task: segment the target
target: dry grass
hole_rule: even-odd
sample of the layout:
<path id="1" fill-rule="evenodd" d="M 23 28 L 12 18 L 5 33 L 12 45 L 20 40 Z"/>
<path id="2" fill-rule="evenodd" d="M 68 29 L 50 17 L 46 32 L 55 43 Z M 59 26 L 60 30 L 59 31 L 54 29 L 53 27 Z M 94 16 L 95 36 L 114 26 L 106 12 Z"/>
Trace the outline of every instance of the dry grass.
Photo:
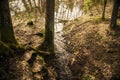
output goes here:
<path id="1" fill-rule="evenodd" d="M 120 71 L 119 65 L 120 66 L 119 62 L 120 60 L 120 32 L 118 31 L 111 30 L 109 27 L 109 19 L 105 20 L 107 21 L 102 21 L 97 17 L 86 17 L 88 18 L 83 17 L 75 20 L 78 20 L 76 21 L 71 21 L 71 23 L 68 23 L 65 28 L 65 34 L 68 46 L 67 48 L 73 55 L 70 62 L 71 69 L 73 72 L 75 78 L 76 76 L 79 80 L 80 79 L 82 78 L 79 76 L 83 76 L 85 74 L 93 77 L 94 79 L 92 80 L 109 80 L 111 77 L 116 76 L 120 76 L 119 72 L 117 71 Z"/>

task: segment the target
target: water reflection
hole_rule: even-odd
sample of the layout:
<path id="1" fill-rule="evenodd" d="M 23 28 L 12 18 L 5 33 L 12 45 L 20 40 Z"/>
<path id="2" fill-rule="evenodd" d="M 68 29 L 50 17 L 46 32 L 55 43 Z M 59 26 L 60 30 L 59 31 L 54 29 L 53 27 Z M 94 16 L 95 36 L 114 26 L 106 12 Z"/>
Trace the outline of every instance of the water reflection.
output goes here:
<path id="1" fill-rule="evenodd" d="M 60 6 L 59 4 L 58 9 L 55 13 L 55 32 L 59 32 L 63 30 L 64 24 L 63 23 L 59 23 L 59 20 L 72 20 L 76 19 L 76 18 L 81 16 L 82 15 L 82 11 L 77 4 L 76 6 L 75 4 L 77 3 L 74 3 L 75 6 L 73 8 L 73 9 L 68 8 L 67 4 L 64 2 L 60 2 Z"/>
<path id="2" fill-rule="evenodd" d="M 68 8 L 68 7 L 65 2 L 61 2 L 57 11 L 56 13 L 55 11 L 55 19 L 69 20 L 72 20 L 82 15 L 82 12 L 80 8 L 79 9 L 79 5 L 78 7 L 77 5 L 73 7 L 73 9 Z"/>

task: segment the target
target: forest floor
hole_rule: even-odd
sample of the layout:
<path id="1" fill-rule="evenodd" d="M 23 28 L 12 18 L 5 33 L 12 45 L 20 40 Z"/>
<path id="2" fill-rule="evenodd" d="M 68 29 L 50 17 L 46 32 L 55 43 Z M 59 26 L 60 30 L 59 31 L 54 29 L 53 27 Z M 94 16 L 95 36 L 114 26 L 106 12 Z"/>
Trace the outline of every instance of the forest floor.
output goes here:
<path id="1" fill-rule="evenodd" d="M 120 72 L 119 74 L 120 68 L 120 32 L 120 28 L 119 26 L 115 29 L 114 30 L 110 29 L 109 25 L 110 21 L 110 18 L 107 18 L 107 19 L 103 21 L 98 17 L 83 16 L 83 17 L 78 18 L 75 20 L 68 22 L 65 27 L 64 30 L 65 35 L 64 35 L 67 41 L 67 46 L 66 48 L 72 55 L 69 65 L 72 72 L 73 76 L 75 79 L 76 80 L 119 80 L 120 78 Z"/>
<path id="2" fill-rule="evenodd" d="M 28 19 L 21 18 L 17 19 L 13 17 L 13 22 L 14 30 L 16 38 L 17 42 L 18 40 L 19 45 L 25 48 L 25 49 L 24 53 L 19 53 L 20 56 L 17 57 L 10 60 L 10 66 L 11 64 L 10 68 L 11 80 L 43 80 L 43 75 L 41 74 L 45 74 L 40 72 L 41 70 L 42 72 L 42 68 L 45 67 L 45 63 L 43 57 L 36 55 L 36 51 L 34 50 L 32 50 L 37 48 L 35 47 L 37 47 L 42 43 L 44 39 L 43 40 L 44 26 L 45 20 L 42 18 L 36 19 L 32 19 L 29 21 L 26 20 Z M 34 59 L 32 58 L 34 60 L 31 60 L 31 59 L 32 55 L 34 58 Z M 33 49 L 31 49 L 32 47 Z M 34 53 L 35 55 L 33 55 Z"/>
<path id="3" fill-rule="evenodd" d="M 71 21 L 67 22 L 63 31 L 64 31 L 64 35 L 66 42 L 66 51 L 67 51 L 72 55 L 69 61 L 69 66 L 73 76 L 72 79 L 73 80 L 117 80 L 120 76 L 120 72 L 119 74 L 120 68 L 120 31 L 119 27 L 114 30 L 110 29 L 109 26 L 110 19 L 108 18 L 104 21 L 103 21 L 98 17 L 89 17 L 91 16 L 84 17 L 84 16 Z M 50 65 L 51 61 L 48 65 L 44 60 L 43 57 L 37 55 L 31 66 L 30 61 L 31 57 L 37 51 L 33 50 L 34 49 L 38 46 L 43 42 L 44 29 L 44 25 L 45 21 L 44 18 L 33 19 L 29 21 L 27 21 L 22 18 L 21 19 L 17 19 L 13 20 L 14 30 L 16 38 L 19 44 L 27 49 L 21 56 L 14 58 L 10 60 L 10 72 L 12 80 L 57 80 L 55 79 L 58 75 L 54 68 Z M 30 47 L 34 48 L 32 50 Z M 57 64 L 52 64 L 55 65 Z"/>

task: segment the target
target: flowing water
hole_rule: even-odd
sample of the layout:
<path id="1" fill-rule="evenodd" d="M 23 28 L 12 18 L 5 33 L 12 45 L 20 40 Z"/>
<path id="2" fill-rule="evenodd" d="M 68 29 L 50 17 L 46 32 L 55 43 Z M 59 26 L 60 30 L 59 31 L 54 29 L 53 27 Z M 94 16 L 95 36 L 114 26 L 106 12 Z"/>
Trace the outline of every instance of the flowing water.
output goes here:
<path id="1" fill-rule="evenodd" d="M 56 60 L 55 59 L 56 63 L 57 66 L 56 67 L 58 70 L 57 71 L 59 78 L 59 80 L 72 80 L 72 73 L 68 65 L 71 55 L 68 51 L 67 52 L 65 48 L 66 44 L 65 43 L 66 41 L 63 36 L 64 35 L 63 31 L 64 25 L 64 23 L 59 23 L 59 20 L 72 20 L 82 15 L 82 13 L 78 7 L 74 7 L 72 11 L 71 11 L 68 9 L 67 9 L 65 4 L 64 3 L 59 6 L 58 13 L 55 13 L 55 23 L 56 21 L 55 26 L 55 40 L 54 38 L 55 44 L 55 48 L 56 56 L 55 54 Z M 64 11 L 64 14 L 61 15 L 61 13 L 63 13 Z M 62 10 L 63 12 L 61 12 Z M 69 11 L 69 15 L 68 13 Z"/>
<path id="2" fill-rule="evenodd" d="M 65 26 L 61 23 L 58 23 L 54 26 L 56 27 L 55 34 L 55 41 L 54 39 L 55 43 L 55 48 L 56 56 L 55 54 L 56 59 L 57 63 L 56 61 L 57 65 L 58 66 L 56 66 L 58 70 L 58 72 L 59 80 L 71 80 L 72 74 L 71 75 L 71 70 L 70 70 L 68 65 L 70 57 L 70 55 L 65 49 L 65 41 L 63 36 L 61 35 L 63 35 L 63 31 L 61 30 L 63 30 L 63 26 Z"/>

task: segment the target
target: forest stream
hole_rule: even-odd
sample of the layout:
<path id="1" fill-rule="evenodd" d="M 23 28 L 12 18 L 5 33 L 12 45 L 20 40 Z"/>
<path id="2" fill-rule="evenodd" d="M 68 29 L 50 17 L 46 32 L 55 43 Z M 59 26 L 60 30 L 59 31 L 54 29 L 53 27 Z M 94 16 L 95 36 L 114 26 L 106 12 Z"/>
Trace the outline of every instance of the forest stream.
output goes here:
<path id="1" fill-rule="evenodd" d="M 55 49 L 55 53 L 56 53 L 54 58 L 52 60 L 48 61 L 47 61 L 49 65 L 49 67 L 53 69 L 56 74 L 56 75 L 53 74 L 55 78 L 53 79 L 53 78 L 50 80 L 54 80 L 56 78 L 57 78 L 56 80 L 72 80 L 72 73 L 69 67 L 68 63 L 70 62 L 71 54 L 65 49 L 66 47 L 66 39 L 65 41 L 63 34 L 64 36 L 63 28 L 66 26 L 64 25 L 67 21 L 71 20 L 75 20 L 74 19 L 82 15 L 82 13 L 78 7 L 76 5 L 73 10 L 74 11 L 71 11 L 69 10 L 64 2 L 63 1 L 59 7 L 58 12 L 55 12 L 55 23 L 54 27 L 55 31 L 54 41 Z M 44 23 L 45 19 L 44 18 L 40 18 L 40 19 L 33 21 L 33 25 L 32 27 L 28 25 L 24 27 L 24 25 L 26 24 L 21 24 L 20 26 L 18 25 L 19 26 L 15 28 L 15 33 L 19 35 L 16 35 L 21 37 L 19 37 L 21 44 L 25 43 L 27 43 L 23 45 L 30 44 L 32 47 L 33 45 L 38 46 L 39 42 L 39 39 L 41 42 L 42 38 L 38 38 L 40 37 L 35 35 L 35 34 L 39 33 L 42 28 L 40 27 L 43 27 L 45 22 Z M 35 61 L 34 64 L 33 68 L 33 72 L 35 72 L 39 71 L 39 66 L 42 65 L 38 63 L 40 62 Z M 28 75 L 26 75 L 26 78 L 33 79 L 31 78 L 31 74 L 30 71 Z M 33 52 L 34 51 L 27 51 L 29 52 L 25 52 L 28 53 L 30 57 Z M 26 34 L 26 36 L 25 37 L 21 36 L 22 32 L 21 34 L 22 31 L 24 36 L 25 32 Z M 28 30 L 26 32 L 22 29 Z M 23 25 L 21 26 L 25 28 L 21 28 L 20 27 L 21 25 Z M 36 73 L 33 78 L 35 78 L 35 75 L 37 75 Z M 43 78 L 38 78 L 41 80 Z M 26 56 L 25 59 L 27 59 L 26 57 L 28 56 Z M 22 39 L 25 38 L 24 40 Z M 62 13 L 62 17 L 61 15 Z M 40 77 L 40 75 L 38 76 Z M 25 80 L 25 77 L 24 78 Z"/>
<path id="2" fill-rule="evenodd" d="M 76 6 L 70 14 L 69 12 L 71 11 L 68 9 L 66 9 L 66 5 L 63 3 L 62 2 L 60 6 L 59 4 L 59 8 L 57 13 L 55 13 L 55 26 L 54 24 L 55 32 L 54 42 L 55 46 L 55 53 L 56 53 L 54 61 L 53 59 L 54 64 L 53 62 L 54 65 L 53 66 L 55 67 L 55 71 L 56 71 L 58 75 L 58 79 L 56 80 L 72 80 L 72 74 L 70 69 L 68 65 L 68 64 L 70 60 L 71 55 L 67 50 L 66 52 L 65 46 L 66 48 L 66 43 L 65 45 L 66 39 L 65 41 L 63 34 L 64 36 L 63 28 L 65 27 L 64 23 L 67 21 L 75 19 L 77 17 L 82 15 L 82 13 L 78 7 Z M 61 14 L 61 13 L 63 13 L 62 17 Z"/>
<path id="3" fill-rule="evenodd" d="M 68 64 L 70 59 L 69 59 L 71 55 L 70 56 L 70 52 L 69 54 L 65 49 L 65 44 L 66 46 L 65 41 L 63 35 L 63 26 L 65 26 L 61 23 L 58 23 L 54 26 L 56 27 L 55 30 L 55 50 L 56 56 L 55 54 L 56 60 L 55 61 L 57 64 L 56 63 L 57 67 L 56 65 L 57 71 L 58 73 L 59 71 L 58 75 L 60 80 L 71 80 L 72 74 L 71 75 L 71 70 L 69 68 Z"/>
<path id="4" fill-rule="evenodd" d="M 54 42 L 55 46 L 55 54 L 56 52 L 55 58 L 56 70 L 58 73 L 58 79 L 61 80 L 71 80 L 72 78 L 72 74 L 70 69 L 68 65 L 68 64 L 70 60 L 71 55 L 68 51 L 67 52 L 65 48 L 66 46 L 66 39 L 65 41 L 63 34 L 64 36 L 63 28 L 66 26 L 63 24 L 70 20 L 74 20 L 77 16 L 78 17 L 82 15 L 82 13 L 78 7 L 79 6 L 76 6 L 72 9 L 74 10 L 70 12 L 70 10 L 65 7 L 67 7 L 66 4 L 63 3 L 65 2 L 61 3 L 61 5 L 59 5 L 59 8 L 57 13 L 55 13 L 55 38 L 54 40 L 55 44 Z M 61 17 L 61 13 L 63 13 L 62 15 Z"/>
<path id="5" fill-rule="evenodd" d="M 120 0 L 102 0 L 96 1 L 98 0 L 1 0 L 0 3 L 0 80 L 120 80 Z"/>

